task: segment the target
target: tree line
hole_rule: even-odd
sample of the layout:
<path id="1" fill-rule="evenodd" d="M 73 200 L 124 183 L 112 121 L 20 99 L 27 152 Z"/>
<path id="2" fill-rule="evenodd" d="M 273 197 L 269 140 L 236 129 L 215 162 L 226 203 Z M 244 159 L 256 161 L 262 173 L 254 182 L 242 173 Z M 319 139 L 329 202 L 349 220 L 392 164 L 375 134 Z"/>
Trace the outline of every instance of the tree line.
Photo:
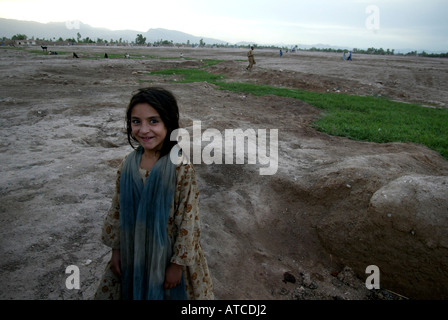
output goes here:
<path id="1" fill-rule="evenodd" d="M 32 37 L 31 40 L 53 42 L 68 42 L 72 44 L 80 43 L 89 44 L 104 44 L 131 45 L 150 46 L 148 45 L 159 46 L 180 46 L 203 47 L 222 47 L 247 48 L 249 44 L 242 44 L 238 45 L 234 44 L 206 44 L 203 39 L 200 39 L 199 43 L 191 43 L 189 39 L 186 43 L 174 43 L 173 40 L 167 40 L 161 39 L 148 44 L 146 41 L 146 37 L 143 37 L 143 34 L 137 34 L 135 41 L 129 42 L 121 38 L 118 40 L 110 39 L 109 41 L 104 39 L 98 38 L 94 40 L 88 37 L 82 38 L 81 34 L 78 31 L 76 39 L 72 38 L 62 39 L 62 37 L 50 39 L 41 39 Z M 288 49 L 293 48 L 293 50 L 341 53 L 350 51 L 357 54 L 386 55 L 395 55 L 416 56 L 431 57 L 448 58 L 448 53 L 428 53 L 424 51 L 420 52 L 416 51 L 411 51 L 407 53 L 396 53 L 394 49 L 373 48 L 373 47 L 366 49 L 352 48 L 354 50 L 329 48 L 320 48 L 312 47 L 308 49 L 299 48 L 297 45 L 292 47 L 271 45 L 264 45 L 252 44 L 257 49 Z M 4 42 L 8 40 L 26 40 L 29 38 L 24 34 L 18 34 L 13 36 L 9 39 L 5 37 L 0 38 Z"/>
<path id="2" fill-rule="evenodd" d="M 107 43 L 116 44 L 126 44 L 129 42 L 122 39 L 116 40 L 111 39 L 110 41 L 100 38 L 98 38 L 95 40 L 88 37 L 82 38 L 81 34 L 78 32 L 76 38 L 68 38 L 64 39 L 60 36 L 57 40 L 56 37 L 47 39 L 43 38 L 37 38 L 33 37 L 28 40 L 48 42 L 57 42 L 80 43 L 87 43 L 92 44 L 96 43 L 101 44 L 109 44 Z M 4 42 L 9 40 L 16 41 L 16 40 L 20 41 L 20 40 L 24 41 L 28 39 L 27 35 L 23 34 L 17 34 L 9 38 L 5 37 L 1 37 L 0 40 Z"/>
<path id="3" fill-rule="evenodd" d="M 350 51 L 353 53 L 359 54 L 382 55 L 391 55 L 412 56 L 435 57 L 439 57 L 446 58 L 448 57 L 448 53 L 428 53 L 424 51 L 420 52 L 416 51 L 411 51 L 407 53 L 395 53 L 395 49 L 391 49 L 375 48 L 373 47 L 366 49 L 353 48 L 353 50 L 344 49 L 322 48 L 317 48 L 313 47 L 305 50 L 310 51 L 331 52 L 342 53 Z"/>

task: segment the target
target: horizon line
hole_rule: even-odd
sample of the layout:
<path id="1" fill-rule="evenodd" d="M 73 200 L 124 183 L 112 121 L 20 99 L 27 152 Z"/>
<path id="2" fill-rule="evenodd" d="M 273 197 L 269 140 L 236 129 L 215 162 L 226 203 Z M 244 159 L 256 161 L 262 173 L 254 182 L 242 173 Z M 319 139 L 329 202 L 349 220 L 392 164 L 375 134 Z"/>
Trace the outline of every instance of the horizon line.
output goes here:
<path id="1" fill-rule="evenodd" d="M 320 43 L 309 44 L 303 43 L 296 43 L 294 44 L 281 42 L 279 43 L 259 43 L 255 41 L 248 41 L 244 40 L 236 42 L 232 42 L 201 35 L 201 36 L 194 35 L 183 31 L 158 27 L 154 28 L 150 28 L 145 31 L 143 31 L 132 29 L 114 29 L 107 27 L 96 27 L 84 22 L 80 20 L 56 21 L 41 22 L 34 20 L 23 20 L 12 18 L 0 17 L 0 19 L 37 23 L 45 25 L 54 23 L 55 24 L 61 24 L 74 23 L 76 22 L 90 27 L 94 29 L 104 29 L 113 32 L 118 32 L 122 31 L 135 32 L 147 33 L 151 30 L 164 30 L 183 33 L 198 38 L 206 38 L 224 43 L 237 45 L 245 43 L 249 45 L 250 44 L 261 46 L 286 46 L 286 47 L 302 45 L 311 47 L 320 46 L 320 49 L 344 49 L 349 50 L 349 48 L 354 49 L 366 50 L 371 48 L 378 49 L 384 49 L 383 47 L 377 48 L 373 46 L 367 47 L 348 46 L 342 45 L 336 45 Z M 448 53 L 448 49 L 444 50 L 439 49 L 407 48 L 385 48 L 387 49 L 394 50 L 400 53 L 417 51 L 432 53 Z"/>

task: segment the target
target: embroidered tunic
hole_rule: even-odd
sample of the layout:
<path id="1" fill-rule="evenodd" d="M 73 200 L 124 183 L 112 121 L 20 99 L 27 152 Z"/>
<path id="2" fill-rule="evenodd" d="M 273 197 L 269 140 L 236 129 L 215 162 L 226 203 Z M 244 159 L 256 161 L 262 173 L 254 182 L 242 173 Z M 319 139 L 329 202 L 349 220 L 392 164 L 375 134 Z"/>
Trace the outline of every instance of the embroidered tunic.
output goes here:
<path id="1" fill-rule="evenodd" d="M 176 167 L 176 174 L 177 186 L 173 203 L 168 220 L 167 231 L 173 245 L 173 254 L 169 262 L 181 265 L 188 299 L 197 300 L 214 299 L 212 282 L 204 252 L 200 242 L 199 195 L 193 164 L 184 162 L 180 158 Z M 101 237 L 102 242 L 107 246 L 113 249 L 120 249 L 120 228 L 119 209 L 120 177 L 124 159 L 117 171 L 116 191 L 113 197 L 111 206 L 104 220 Z M 120 279 L 110 269 L 109 262 L 93 299 L 120 299 Z M 140 168 L 140 174 L 144 182 L 150 172 Z"/>

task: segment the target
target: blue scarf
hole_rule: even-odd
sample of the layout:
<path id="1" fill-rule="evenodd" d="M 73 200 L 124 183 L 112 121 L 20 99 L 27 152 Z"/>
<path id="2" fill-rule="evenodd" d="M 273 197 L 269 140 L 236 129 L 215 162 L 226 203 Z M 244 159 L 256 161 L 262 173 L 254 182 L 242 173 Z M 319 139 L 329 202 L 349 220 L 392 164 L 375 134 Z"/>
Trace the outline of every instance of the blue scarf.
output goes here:
<path id="1" fill-rule="evenodd" d="M 163 286 L 166 268 L 169 264 L 172 253 L 172 244 L 167 232 L 167 224 L 171 207 L 173 203 L 176 185 L 176 165 L 171 160 L 169 154 L 162 157 L 155 164 L 144 184 L 139 172 L 140 161 L 144 150 L 140 147 L 128 156 L 123 166 L 120 179 L 120 232 L 122 299 L 145 300 L 154 300 L 173 299 L 177 300 L 186 299 L 185 284 L 182 276 L 181 284 L 170 290 L 164 290 Z"/>

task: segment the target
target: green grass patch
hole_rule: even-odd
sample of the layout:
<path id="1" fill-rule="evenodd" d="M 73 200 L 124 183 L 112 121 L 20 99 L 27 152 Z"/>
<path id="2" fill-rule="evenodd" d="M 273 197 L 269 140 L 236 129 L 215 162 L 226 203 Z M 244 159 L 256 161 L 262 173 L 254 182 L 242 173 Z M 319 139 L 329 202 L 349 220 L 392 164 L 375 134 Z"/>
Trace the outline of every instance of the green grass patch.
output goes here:
<path id="1" fill-rule="evenodd" d="M 358 96 L 336 93 L 320 93 L 294 89 L 282 88 L 270 86 L 236 82 L 224 82 L 225 77 L 222 75 L 209 73 L 203 69 L 218 64 L 223 60 L 206 59 L 202 60 L 203 65 L 199 68 L 169 69 L 154 71 L 150 75 L 167 76 L 176 76 L 177 83 L 206 82 L 214 84 L 225 90 L 236 92 L 242 92 L 258 96 L 273 95 L 297 99 L 308 103 L 323 110 L 321 116 L 311 125 L 318 130 L 336 136 L 342 136 L 357 140 L 381 143 L 394 142 L 409 142 L 424 145 L 440 153 L 444 158 L 448 160 L 448 109 L 423 107 L 419 105 L 398 102 L 379 97 L 370 97 Z M 164 59 L 159 57 L 136 55 L 131 55 L 131 58 L 138 59 L 146 58 L 155 59 Z M 123 58 L 124 54 L 108 54 L 111 59 Z M 90 54 L 89 58 L 104 58 L 104 54 Z M 33 53 L 43 54 L 42 51 L 29 50 Z M 57 52 L 61 54 L 72 54 L 64 52 Z M 18 49 L 10 46 L 8 49 Z"/>
<path id="2" fill-rule="evenodd" d="M 82 51 L 75 51 L 81 59 L 105 59 L 105 53 L 86 53 Z M 125 59 L 125 54 L 121 53 L 107 53 L 108 57 L 108 59 Z M 142 55 L 129 55 L 129 59 L 142 59 Z"/>
<path id="3" fill-rule="evenodd" d="M 293 89 L 277 88 L 270 86 L 245 83 L 218 83 L 221 88 L 236 92 L 243 92 L 261 96 L 270 94 L 302 100 L 324 111 L 320 118 L 311 125 L 315 128 L 331 135 L 347 137 L 356 140 L 384 143 L 389 142 L 410 142 L 424 145 L 440 153 L 444 158 L 448 159 L 448 109 L 423 107 L 419 105 L 393 101 L 378 97 L 368 97 L 334 93 L 319 93 Z"/>
<path id="4" fill-rule="evenodd" d="M 0 46 L 0 49 L 9 50 L 23 50 L 23 47 L 19 47 L 7 46 Z"/>
<path id="5" fill-rule="evenodd" d="M 204 59 L 206 60 L 202 60 L 203 64 L 204 65 L 200 67 L 202 68 L 205 68 L 216 65 L 224 61 L 225 60 L 208 59 Z"/>
<path id="6" fill-rule="evenodd" d="M 43 52 L 42 50 L 38 51 L 40 50 L 29 50 L 26 52 L 35 53 L 33 54 L 49 55 L 49 52 L 53 50 L 48 50 L 48 52 Z M 60 51 L 54 51 L 57 52 L 57 55 L 72 55 L 72 52 Z"/>
<path id="7" fill-rule="evenodd" d="M 199 82 L 203 82 L 216 83 L 225 78 L 221 75 L 212 74 L 201 69 L 179 69 L 173 68 L 175 69 L 168 69 L 153 71 L 149 74 L 153 75 L 168 76 L 178 75 L 180 79 L 176 79 L 176 82 L 183 83 Z"/>
<path id="8" fill-rule="evenodd" d="M 381 143 L 394 142 L 409 142 L 424 145 L 440 153 L 444 158 L 448 159 L 448 109 L 423 107 L 419 105 L 393 101 L 380 97 L 356 96 L 337 93 L 320 93 L 301 90 L 275 87 L 271 86 L 236 82 L 224 82 L 224 76 L 209 73 L 200 69 L 168 69 L 152 72 L 153 75 L 178 75 L 183 78 L 178 82 L 186 83 L 206 81 L 217 85 L 222 89 L 237 92 L 242 92 L 258 96 L 273 95 L 297 99 L 308 103 L 323 110 L 321 117 L 311 125 L 316 129 L 331 135 L 347 137 L 351 139 Z"/>

